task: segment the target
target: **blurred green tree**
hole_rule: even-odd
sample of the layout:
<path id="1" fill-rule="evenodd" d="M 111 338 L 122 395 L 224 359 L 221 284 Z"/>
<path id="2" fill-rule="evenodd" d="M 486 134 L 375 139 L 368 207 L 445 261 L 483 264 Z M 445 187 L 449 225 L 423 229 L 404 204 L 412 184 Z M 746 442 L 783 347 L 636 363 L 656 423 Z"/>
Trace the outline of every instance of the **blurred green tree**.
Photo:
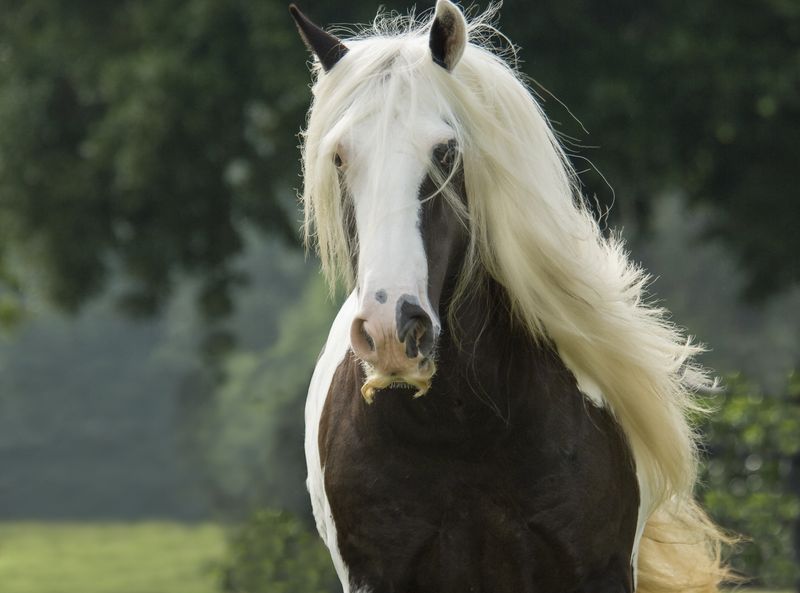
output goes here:
<path id="1" fill-rule="evenodd" d="M 310 533 L 303 524 L 288 514 L 271 511 L 259 511 L 240 527 L 231 539 L 227 558 L 221 568 L 223 593 L 334 593 L 342 589 L 334 573 L 329 554 L 316 533 Z"/>
<path id="2" fill-rule="evenodd" d="M 296 134 L 306 104 L 304 54 L 289 23 L 283 3 L 205 0 L 106 3 L 86 0 L 8 0 L 0 11 L 0 248 L 21 250 L 27 268 L 34 264 L 52 301 L 71 312 L 105 288 L 110 272 L 121 270 L 131 285 L 119 301 L 129 314 L 151 314 L 165 302 L 179 273 L 201 278 L 200 309 L 210 320 L 226 316 L 232 307 L 231 291 L 242 279 L 230 262 L 242 247 L 240 223 L 245 220 L 294 242 L 294 202 L 290 188 L 296 184 Z"/>
<path id="3" fill-rule="evenodd" d="M 777 588 L 792 586 L 800 579 L 800 571 L 792 552 L 792 525 L 800 516 L 800 497 L 789 485 L 787 480 L 793 459 L 800 453 L 800 375 L 795 373 L 789 379 L 784 394 L 764 395 L 757 386 L 738 376 L 729 377 L 725 391 L 719 395 L 718 412 L 703 426 L 709 457 L 702 474 L 700 493 L 706 506 L 717 521 L 743 538 L 731 560 L 733 566 L 739 573 L 752 580 L 753 584 Z"/>
<path id="4" fill-rule="evenodd" d="M 536 3 L 507 3 L 502 10 L 501 30 L 522 47 L 523 69 L 542 85 L 533 84 L 546 102 L 546 110 L 573 153 L 589 196 L 596 195 L 603 208 L 615 201 L 605 179 L 617 190 L 616 220 L 635 217 L 644 224 L 650 205 L 668 190 L 685 191 L 692 201 L 714 206 L 715 218 L 708 232 L 723 238 L 737 255 L 748 276 L 744 291 L 751 297 L 762 297 L 800 281 L 800 235 L 794 230 L 800 219 L 800 201 L 794 175 L 800 128 L 800 3 L 793 0 L 768 0 L 756 3 L 701 0 L 685 4 L 659 0 L 645 3 L 625 0 L 598 3 L 591 0 L 561 0 Z M 589 156 L 595 168 L 586 164 Z"/>
<path id="5" fill-rule="evenodd" d="M 0 10 L 0 266 L 4 269 L 3 317 L 14 318 L 13 261 L 35 264 L 53 301 L 71 311 L 104 288 L 111 271 L 121 270 L 131 282 L 120 303 L 132 314 L 150 314 L 163 303 L 181 272 L 202 278 L 201 309 L 209 318 L 225 317 L 232 305 L 230 292 L 242 279 L 230 260 L 241 249 L 240 222 L 245 221 L 295 241 L 295 208 L 289 188 L 298 185 L 296 138 L 308 100 L 306 54 L 288 18 L 284 1 L 198 0 L 105 3 L 94 0 L 7 0 Z M 800 140 L 800 5 L 790 0 L 735 5 L 707 0 L 692 3 L 570 0 L 504 6 L 501 29 L 522 46 L 523 68 L 561 99 L 584 123 L 603 150 L 590 150 L 581 126 L 543 92 L 547 110 L 574 151 L 579 170 L 588 156 L 625 198 L 617 205 L 620 217 L 643 211 L 667 189 L 686 189 L 691 199 L 715 205 L 717 215 L 712 232 L 727 239 L 749 271 L 748 293 L 763 296 L 800 278 L 800 235 L 793 232 L 800 210 L 793 178 L 795 149 Z M 347 2 L 308 8 L 319 23 L 369 21 L 376 6 Z M 589 194 L 606 206 L 614 199 L 604 181 L 590 169 L 583 177 Z M 407 10 L 407 3 L 394 2 L 392 8 Z"/>
<path id="6" fill-rule="evenodd" d="M 305 483 L 306 469 L 303 448 L 303 411 L 306 392 L 314 364 L 323 344 L 335 311 L 325 284 L 319 275 L 309 275 L 301 298 L 286 308 L 279 322 L 277 340 L 264 350 L 253 351 L 242 349 L 226 357 L 223 369 L 224 380 L 219 383 L 197 422 L 192 423 L 198 449 L 203 456 L 203 466 L 216 497 L 230 514 L 260 507 L 286 509 L 310 523 L 310 511 Z"/>

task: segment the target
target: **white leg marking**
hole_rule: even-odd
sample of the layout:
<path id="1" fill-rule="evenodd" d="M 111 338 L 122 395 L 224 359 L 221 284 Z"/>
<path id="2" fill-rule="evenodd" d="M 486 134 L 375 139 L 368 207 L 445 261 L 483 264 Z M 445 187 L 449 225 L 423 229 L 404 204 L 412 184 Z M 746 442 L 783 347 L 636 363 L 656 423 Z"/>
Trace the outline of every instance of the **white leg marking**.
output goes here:
<path id="1" fill-rule="evenodd" d="M 321 464 L 318 440 L 320 421 L 323 409 L 335 371 L 344 358 L 349 348 L 349 334 L 351 322 L 357 311 L 357 299 L 353 292 L 342 306 L 333 323 L 324 349 L 318 361 L 311 380 L 305 410 L 305 451 L 308 470 L 307 486 L 310 494 L 313 512 L 319 533 L 329 550 L 336 570 L 343 587 L 343 593 L 350 593 L 348 570 L 338 550 L 337 533 L 324 485 L 324 469 Z"/>

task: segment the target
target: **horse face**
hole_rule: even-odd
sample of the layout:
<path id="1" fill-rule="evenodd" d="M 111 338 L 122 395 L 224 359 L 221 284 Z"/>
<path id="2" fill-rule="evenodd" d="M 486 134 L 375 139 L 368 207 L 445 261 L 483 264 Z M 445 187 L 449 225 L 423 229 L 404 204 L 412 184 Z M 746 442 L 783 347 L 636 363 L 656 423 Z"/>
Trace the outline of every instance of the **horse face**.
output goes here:
<path id="1" fill-rule="evenodd" d="M 435 369 L 433 360 L 436 342 L 441 329 L 438 307 L 445 280 L 454 268 L 453 259 L 464 233 L 455 213 L 431 179 L 432 167 L 437 167 L 446 175 L 457 150 L 450 127 L 434 113 L 426 113 L 423 106 L 410 120 L 405 113 L 377 114 L 362 121 L 342 138 L 337 155 L 341 176 L 354 211 L 357 254 L 356 268 L 358 312 L 352 322 L 350 335 L 352 350 L 367 366 L 368 384 L 363 393 L 369 400 L 376 389 L 395 383 L 416 387 L 419 394 L 426 392 Z M 456 173 L 450 181 L 461 183 L 461 176 Z"/>

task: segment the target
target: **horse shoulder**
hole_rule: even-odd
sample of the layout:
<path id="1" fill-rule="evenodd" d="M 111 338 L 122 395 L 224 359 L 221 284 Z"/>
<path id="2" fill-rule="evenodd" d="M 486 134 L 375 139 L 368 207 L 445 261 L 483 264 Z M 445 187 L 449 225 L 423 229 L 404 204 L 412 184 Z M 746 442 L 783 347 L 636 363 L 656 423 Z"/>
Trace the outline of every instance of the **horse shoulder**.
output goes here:
<path id="1" fill-rule="evenodd" d="M 633 568 L 634 583 L 638 583 L 638 554 L 645 526 L 653 511 L 655 506 L 651 487 L 642 471 L 637 466 L 636 475 L 639 492 L 639 505 L 637 519 L 637 526 L 631 556 L 631 564 Z M 559 356 L 566 367 L 573 374 L 578 388 L 587 401 L 599 408 L 607 408 L 606 399 L 597 383 L 588 375 L 582 371 L 578 365 L 562 352 L 558 352 Z"/>

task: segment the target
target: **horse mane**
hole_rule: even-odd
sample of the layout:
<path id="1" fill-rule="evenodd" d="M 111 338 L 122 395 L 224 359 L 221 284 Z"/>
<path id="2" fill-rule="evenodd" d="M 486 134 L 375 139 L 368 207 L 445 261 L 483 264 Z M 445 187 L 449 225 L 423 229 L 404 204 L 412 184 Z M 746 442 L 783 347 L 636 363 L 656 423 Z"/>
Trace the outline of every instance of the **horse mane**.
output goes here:
<path id="1" fill-rule="evenodd" d="M 693 505 L 692 492 L 696 478 L 697 458 L 695 439 L 688 417 L 701 411 L 693 395 L 712 383 L 692 359 L 701 349 L 667 318 L 667 311 L 647 301 L 648 276 L 631 258 L 617 235 L 605 236 L 583 197 L 574 170 L 523 76 L 509 62 L 515 51 L 498 52 L 493 21 L 496 7 L 469 21 L 469 45 L 451 74 L 432 62 L 426 45 L 431 16 L 378 15 L 374 23 L 344 42 L 351 48 L 347 58 L 326 74 L 316 65 L 313 101 L 303 143 L 305 227 L 306 243 L 317 247 L 325 274 L 332 285 L 341 280 L 352 286 L 351 254 L 346 235 L 349 214 L 343 203 L 333 158 L 338 134 L 357 114 L 355 107 L 377 101 L 388 110 L 403 98 L 398 89 L 433 89 L 439 111 L 454 130 L 464 170 L 469 212 L 460 211 L 470 230 L 471 241 L 456 298 L 482 274 L 492 278 L 506 290 L 515 321 L 525 326 L 533 338 L 554 344 L 566 365 L 578 376 L 590 378 L 627 436 L 641 480 L 642 498 L 652 500 L 650 511 L 691 517 L 675 537 L 695 539 L 692 544 L 709 548 L 719 574 L 718 546 L 721 536 Z M 460 202 L 439 176 L 442 194 L 458 209 Z"/>

